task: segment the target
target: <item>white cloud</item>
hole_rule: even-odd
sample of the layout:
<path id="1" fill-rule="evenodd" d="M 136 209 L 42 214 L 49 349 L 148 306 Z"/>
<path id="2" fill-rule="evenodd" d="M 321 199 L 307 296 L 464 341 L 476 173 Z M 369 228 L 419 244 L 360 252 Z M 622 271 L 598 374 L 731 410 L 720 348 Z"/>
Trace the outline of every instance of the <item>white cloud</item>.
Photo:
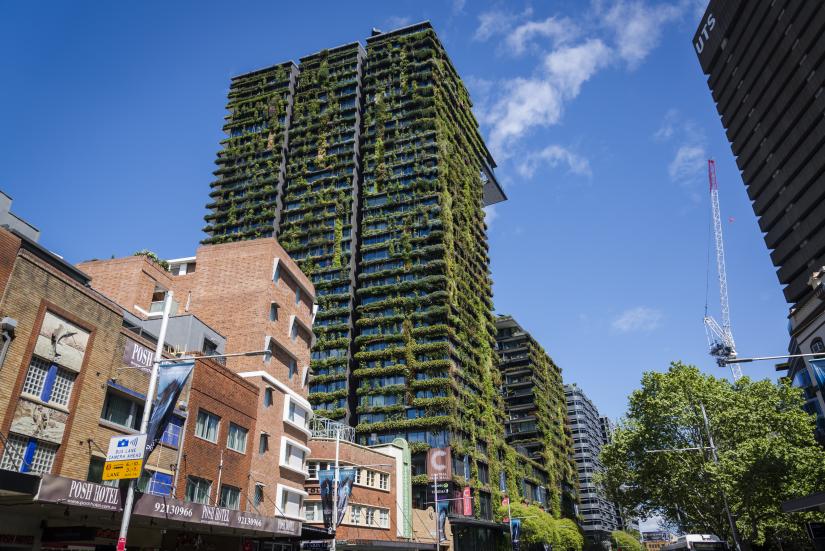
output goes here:
<path id="1" fill-rule="evenodd" d="M 510 84 L 505 96 L 495 104 L 486 119 L 491 126 L 489 146 L 500 160 L 509 156 L 508 146 L 511 141 L 524 135 L 531 127 L 539 125 L 543 126 L 556 124 L 561 116 L 562 100 L 559 90 L 546 80 L 516 78 Z"/>
<path id="2" fill-rule="evenodd" d="M 559 145 L 550 145 L 539 151 L 531 153 L 524 157 L 517 168 L 518 172 L 523 176 L 531 179 L 539 165 L 546 164 L 553 168 L 561 165 L 565 165 L 570 173 L 585 176 L 592 176 L 589 162 L 586 158 L 582 157 Z"/>
<path id="3" fill-rule="evenodd" d="M 616 332 L 620 333 L 641 332 L 649 332 L 658 328 L 663 317 L 661 311 L 646 307 L 640 306 L 626 310 L 619 315 L 611 324 L 612 329 Z"/>
<path id="4" fill-rule="evenodd" d="M 597 71 L 607 65 L 610 57 L 610 51 L 600 39 L 591 39 L 576 46 L 559 48 L 545 56 L 544 65 L 550 80 L 566 97 L 573 98 L 579 94 L 581 85 L 595 75 Z"/>
<path id="5" fill-rule="evenodd" d="M 531 16 L 532 14 L 532 9 L 528 7 L 523 13 L 512 13 L 500 11 L 491 11 L 482 13 L 478 16 L 479 24 L 474 34 L 474 39 L 484 41 L 494 36 L 504 34 L 510 31 L 517 22 Z"/>
<path id="6" fill-rule="evenodd" d="M 411 17 L 407 16 L 391 16 L 386 19 L 384 23 L 388 30 L 392 30 L 410 25 L 412 21 Z"/>
<path id="7" fill-rule="evenodd" d="M 685 183 L 694 179 L 701 173 L 704 168 L 707 155 L 704 146 L 700 145 L 688 145 L 687 144 L 679 147 L 674 158 L 668 166 L 668 170 L 670 177 L 674 182 Z"/>
<path id="8" fill-rule="evenodd" d="M 661 126 L 653 136 L 656 141 L 667 141 L 675 134 L 678 121 L 679 113 L 676 109 L 670 109 L 666 113 Z"/>
<path id="9" fill-rule="evenodd" d="M 454 14 L 461 13 L 466 4 L 466 0 L 453 0 L 452 5 L 452 11 Z"/>
<path id="10" fill-rule="evenodd" d="M 663 4 L 652 6 L 638 0 L 630 1 L 618 0 L 606 11 L 601 14 L 602 23 L 614 34 L 616 46 L 619 55 L 631 69 L 637 67 L 658 44 L 665 25 L 679 18 L 687 7 L 684 2 L 675 5 L 669 4 Z"/>
<path id="11" fill-rule="evenodd" d="M 497 210 L 497 206 L 495 204 L 484 207 L 485 216 L 485 220 L 486 224 L 489 228 L 492 224 L 499 216 Z"/>
<path id="12" fill-rule="evenodd" d="M 533 39 L 537 37 L 545 37 L 551 39 L 554 44 L 561 44 L 566 42 L 578 35 L 579 31 L 577 25 L 569 18 L 563 18 L 549 17 L 542 21 L 528 21 L 518 26 L 509 33 L 506 38 L 506 43 L 512 53 L 518 55 L 522 54 L 530 44 Z"/>

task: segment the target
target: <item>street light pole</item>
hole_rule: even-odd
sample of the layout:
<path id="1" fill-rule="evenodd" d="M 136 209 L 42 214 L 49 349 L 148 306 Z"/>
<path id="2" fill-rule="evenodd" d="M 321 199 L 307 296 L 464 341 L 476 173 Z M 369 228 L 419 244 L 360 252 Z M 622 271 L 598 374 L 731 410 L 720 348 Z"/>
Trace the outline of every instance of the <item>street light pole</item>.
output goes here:
<path id="1" fill-rule="evenodd" d="M 160 329 L 147 391 L 144 403 L 143 414 L 140 425 L 139 434 L 146 434 L 157 384 L 159 366 L 162 359 L 162 355 L 172 302 L 173 291 L 169 290 L 166 295 Z M 135 479 L 132 479 L 129 484 L 123 508 L 123 513 L 117 545 L 117 551 L 125 551 L 127 535 L 131 518 L 136 484 Z"/>
<path id="2" fill-rule="evenodd" d="M 722 490 L 722 496 L 726 514 L 728 519 L 737 551 L 742 551 L 742 547 L 739 534 L 737 529 L 736 524 L 730 509 L 725 492 Z M 709 448 L 710 448 L 714 462 L 718 465 L 719 461 L 717 452 L 710 429 L 708 418 L 703 403 L 700 404 L 705 429 L 708 439 Z"/>

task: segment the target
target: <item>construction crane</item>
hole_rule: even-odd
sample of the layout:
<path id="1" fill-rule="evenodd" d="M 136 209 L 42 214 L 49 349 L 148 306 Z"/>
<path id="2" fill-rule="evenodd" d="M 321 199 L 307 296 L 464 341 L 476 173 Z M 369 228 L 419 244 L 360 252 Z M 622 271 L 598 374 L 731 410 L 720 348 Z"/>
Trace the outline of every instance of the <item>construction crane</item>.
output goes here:
<path id="1" fill-rule="evenodd" d="M 737 381 L 742 375 L 741 368 L 738 363 L 729 363 L 729 360 L 735 359 L 737 355 L 731 327 L 726 274 L 725 257 L 716 173 L 715 161 L 711 158 L 708 162 L 708 173 L 714 235 L 718 276 L 720 292 L 721 318 L 721 324 L 708 314 L 707 301 L 705 307 L 704 323 L 711 355 L 720 367 L 730 366 L 733 381 Z"/>

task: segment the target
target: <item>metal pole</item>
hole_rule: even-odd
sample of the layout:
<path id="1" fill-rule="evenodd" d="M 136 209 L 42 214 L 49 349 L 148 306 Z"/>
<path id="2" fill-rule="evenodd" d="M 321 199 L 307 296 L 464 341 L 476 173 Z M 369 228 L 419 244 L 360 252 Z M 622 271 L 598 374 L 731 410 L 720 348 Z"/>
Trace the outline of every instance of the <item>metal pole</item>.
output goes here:
<path id="1" fill-rule="evenodd" d="M 339 477 L 339 458 L 340 436 L 340 426 L 335 429 L 336 439 L 334 476 L 333 485 L 333 503 L 332 520 L 333 538 L 331 546 L 331 551 L 336 551 L 337 529 L 337 515 L 338 517 L 337 505 Z"/>
<path id="2" fill-rule="evenodd" d="M 440 533 L 439 522 L 440 520 L 438 504 L 439 504 L 438 497 L 438 475 L 437 473 L 433 475 L 434 483 L 433 481 L 435 517 L 436 533 L 436 549 L 440 549 Z"/>
<path id="3" fill-rule="evenodd" d="M 171 290 L 166 293 L 163 314 L 148 387 L 144 404 L 144 408 L 139 433 L 146 434 L 157 384 L 159 365 L 161 361 L 172 301 L 173 294 Z M 117 551 L 126 551 L 126 540 L 132 512 L 136 482 L 133 478 L 129 484 L 123 508 L 123 513 L 117 545 Z"/>
<path id="4" fill-rule="evenodd" d="M 725 510 L 730 526 L 737 551 L 742 551 L 742 547 L 739 534 L 724 491 L 721 491 Z M 704 425 L 708 439 L 709 446 L 711 450 L 713 459 L 716 464 L 718 464 L 719 460 L 716 449 L 710 429 L 708 418 L 703 403 L 700 403 L 700 407 L 702 412 Z"/>
<path id="5" fill-rule="evenodd" d="M 821 352 L 815 353 L 788 354 L 773 356 L 767 356 L 747 358 L 724 359 L 725 364 L 742 363 L 747 363 L 757 361 L 773 360 L 782 359 L 796 358 L 815 357 L 819 356 L 825 359 L 825 353 Z"/>
<path id="6" fill-rule="evenodd" d="M 511 504 L 509 496 L 508 496 L 507 500 L 508 514 L 508 519 L 509 529 L 511 541 L 511 548 L 513 544 L 512 541 L 513 534 L 512 521 L 513 520 L 511 512 Z"/>

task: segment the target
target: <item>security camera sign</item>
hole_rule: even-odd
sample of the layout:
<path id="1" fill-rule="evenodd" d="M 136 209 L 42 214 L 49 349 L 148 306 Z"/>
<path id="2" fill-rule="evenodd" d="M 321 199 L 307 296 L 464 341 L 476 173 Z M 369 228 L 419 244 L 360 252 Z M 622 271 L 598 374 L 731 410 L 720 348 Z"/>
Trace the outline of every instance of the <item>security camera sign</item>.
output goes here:
<path id="1" fill-rule="evenodd" d="M 143 459 L 147 437 L 144 433 L 139 435 L 122 435 L 112 437 L 109 444 L 106 461 L 108 462 Z"/>

